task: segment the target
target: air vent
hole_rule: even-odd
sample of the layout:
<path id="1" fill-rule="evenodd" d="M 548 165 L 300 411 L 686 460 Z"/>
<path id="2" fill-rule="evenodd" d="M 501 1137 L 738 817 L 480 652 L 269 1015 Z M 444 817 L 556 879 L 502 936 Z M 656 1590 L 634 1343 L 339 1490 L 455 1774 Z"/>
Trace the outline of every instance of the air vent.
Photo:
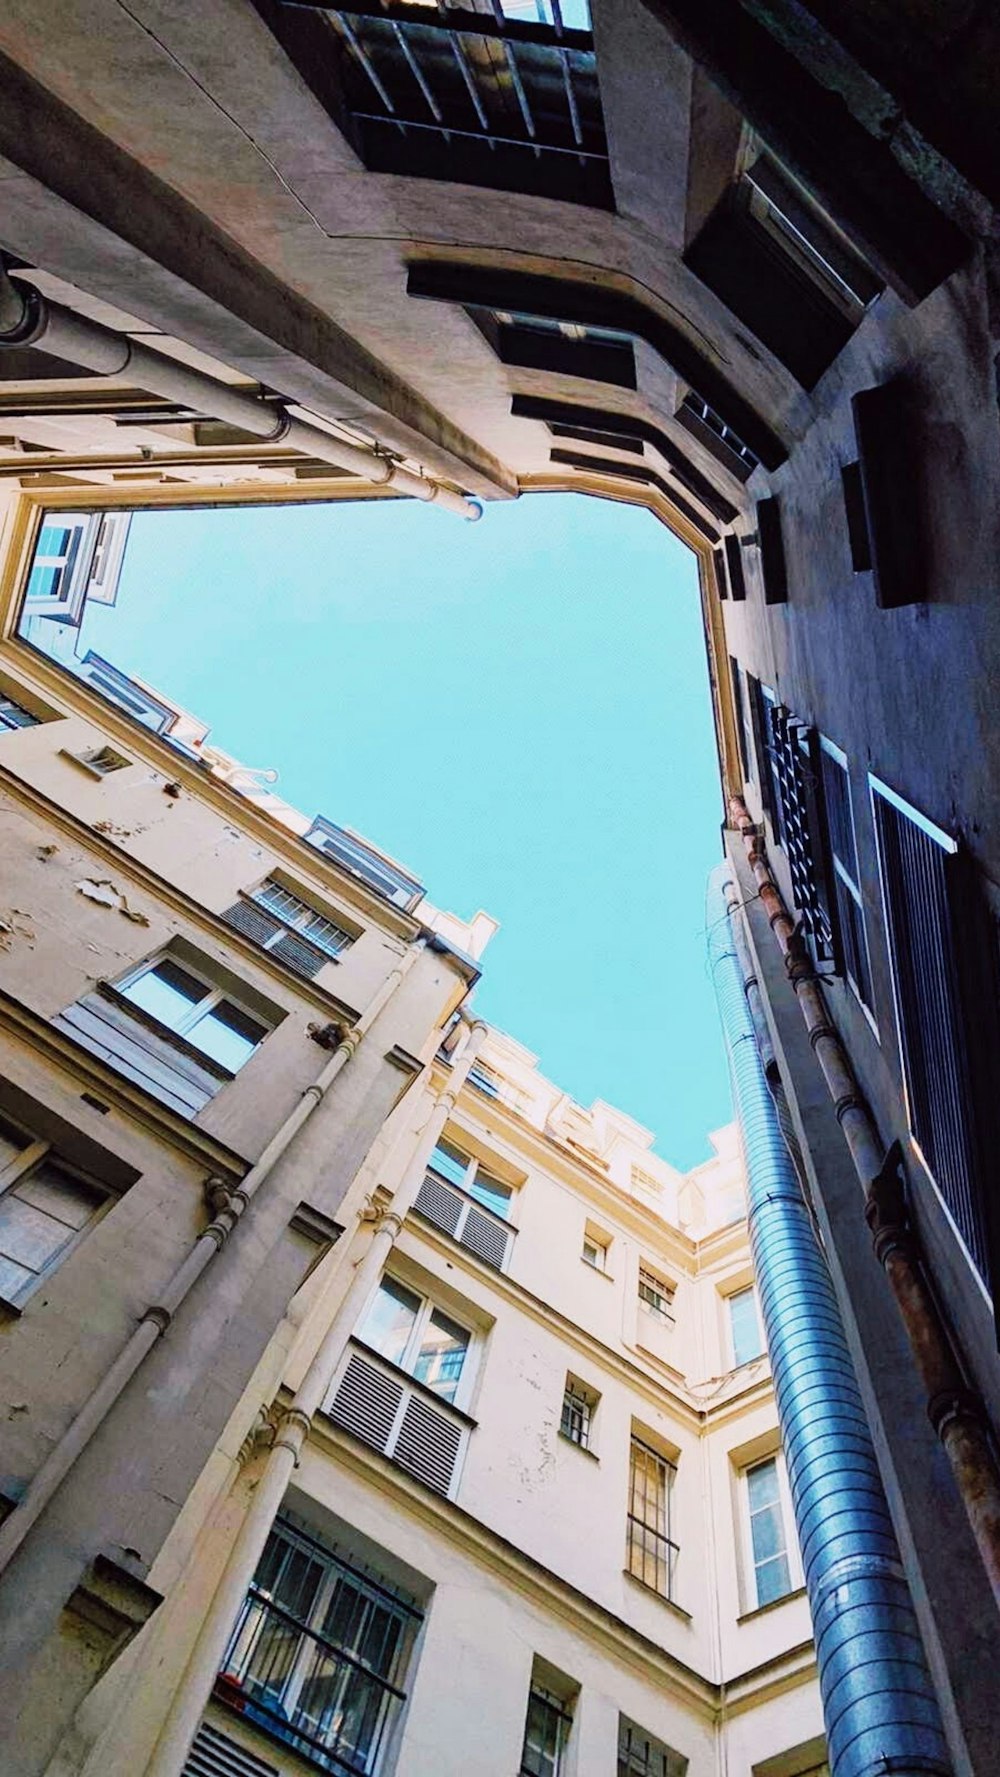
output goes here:
<path id="1" fill-rule="evenodd" d="M 403 1392 L 401 1385 L 385 1372 L 355 1353 L 351 1357 L 328 1412 L 334 1421 L 384 1453 L 387 1447 Z"/>
<path id="2" fill-rule="evenodd" d="M 198 1730 L 181 1777 L 281 1777 L 277 1768 L 205 1722 Z"/>
<path id="3" fill-rule="evenodd" d="M 394 1448 L 394 1460 L 437 1491 L 447 1495 L 450 1488 L 462 1439 L 462 1427 L 435 1410 L 419 1396 L 413 1396 L 407 1404 Z"/>
<path id="4" fill-rule="evenodd" d="M 255 943 L 264 945 L 282 930 L 280 922 L 262 912 L 248 901 L 242 900 L 225 911 L 221 916 L 225 922 Z"/>
<path id="5" fill-rule="evenodd" d="M 435 1225 L 454 1237 L 463 1209 L 463 1199 L 450 1190 L 429 1172 L 425 1177 L 415 1200 L 414 1208 Z"/>
<path id="6" fill-rule="evenodd" d="M 497 1270 L 502 1267 L 507 1252 L 509 1229 L 498 1221 L 474 1208 L 469 1209 L 461 1236 L 462 1244 Z"/>
<path id="7" fill-rule="evenodd" d="M 440 1494 L 451 1494 L 470 1422 L 443 1402 L 438 1404 L 427 1391 L 396 1376 L 374 1356 L 355 1348 L 325 1410 L 332 1420 Z"/>
<path id="8" fill-rule="evenodd" d="M 269 947 L 272 953 L 281 959 L 287 966 L 300 975 L 309 978 L 314 977 L 323 966 L 327 958 L 312 945 L 288 931 Z"/>

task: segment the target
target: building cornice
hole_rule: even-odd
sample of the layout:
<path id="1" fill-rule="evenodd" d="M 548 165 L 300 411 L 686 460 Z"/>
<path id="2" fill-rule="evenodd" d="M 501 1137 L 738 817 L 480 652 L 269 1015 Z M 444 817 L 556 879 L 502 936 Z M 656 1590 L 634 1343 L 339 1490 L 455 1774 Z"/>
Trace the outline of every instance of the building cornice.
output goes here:
<path id="1" fill-rule="evenodd" d="M 458 1505 L 430 1490 L 320 1414 L 313 1421 L 303 1461 L 312 1453 L 333 1459 L 486 1566 L 501 1572 L 504 1583 L 566 1620 L 573 1629 L 596 1640 L 606 1652 L 636 1668 L 641 1676 L 665 1687 L 714 1727 L 724 1716 L 753 1707 L 792 1688 L 815 1681 L 816 1665 L 812 1641 L 799 1643 L 757 1667 L 720 1681 L 709 1679 Z M 303 1487 L 308 1496 L 322 1503 L 322 1496 Z"/>

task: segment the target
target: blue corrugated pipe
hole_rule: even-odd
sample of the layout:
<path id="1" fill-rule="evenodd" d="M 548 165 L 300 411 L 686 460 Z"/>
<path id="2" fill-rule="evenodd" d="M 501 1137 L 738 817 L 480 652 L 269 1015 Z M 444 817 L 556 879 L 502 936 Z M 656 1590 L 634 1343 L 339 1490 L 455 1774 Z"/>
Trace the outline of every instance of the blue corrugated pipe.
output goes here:
<path id="1" fill-rule="evenodd" d="M 941 1777 L 952 1770 L 937 1705 L 831 1280 L 779 1122 L 775 1102 L 764 1075 L 731 920 L 738 901 L 729 866 L 723 865 L 709 878 L 707 947 L 728 1053 L 735 1112 L 744 1153 L 751 1243 L 816 1644 L 820 1687 L 833 1777 L 886 1777 L 886 1773 Z"/>

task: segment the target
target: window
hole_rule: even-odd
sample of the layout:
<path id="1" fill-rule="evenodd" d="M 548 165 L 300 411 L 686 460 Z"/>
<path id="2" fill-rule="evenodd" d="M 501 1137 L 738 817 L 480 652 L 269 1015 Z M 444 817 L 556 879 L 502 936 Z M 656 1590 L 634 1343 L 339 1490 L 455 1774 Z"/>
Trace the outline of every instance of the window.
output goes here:
<path id="1" fill-rule="evenodd" d="M 314 977 L 329 959 L 338 957 L 354 942 L 355 934 L 315 909 L 275 879 L 268 879 L 249 896 L 243 897 L 221 915 L 224 920 L 262 948 L 275 954 L 295 972 L 308 978 Z"/>
<path id="2" fill-rule="evenodd" d="M 760 462 L 758 457 L 708 403 L 693 390 L 689 390 L 685 395 L 676 415 L 677 422 L 703 445 L 715 459 L 741 482 L 747 481 Z"/>
<path id="3" fill-rule="evenodd" d="M 673 1597 L 677 1547 L 671 1536 L 671 1493 L 676 1470 L 673 1462 L 634 1436 L 630 1448 L 629 1502 L 627 1520 L 627 1572 L 666 1599 Z"/>
<path id="4" fill-rule="evenodd" d="M 765 1350 L 758 1311 L 755 1288 L 748 1286 L 727 1297 L 730 1333 L 734 1363 L 736 1367 L 761 1357 Z"/>
<path id="5" fill-rule="evenodd" d="M 625 1716 L 619 1716 L 617 1777 L 685 1777 L 689 1761 Z"/>
<path id="6" fill-rule="evenodd" d="M 665 1321 L 672 1321 L 671 1309 L 674 1295 L 674 1286 L 666 1282 L 648 1267 L 640 1264 L 639 1274 L 638 1293 L 640 1305 L 644 1310 L 655 1317 Z"/>
<path id="7" fill-rule="evenodd" d="M 114 750 L 111 746 L 106 745 L 99 747 L 93 747 L 77 753 L 65 751 L 63 755 L 82 767 L 95 777 L 102 778 L 117 770 L 129 767 L 131 761 Z"/>
<path id="8" fill-rule="evenodd" d="M 26 727 L 38 724 L 40 718 L 9 696 L 0 692 L 0 732 Z"/>
<path id="9" fill-rule="evenodd" d="M 581 1251 L 582 1260 L 597 1271 L 607 1274 L 610 1239 L 588 1228 L 584 1234 Z"/>
<path id="10" fill-rule="evenodd" d="M 41 617 L 76 626 L 80 623 L 85 602 L 90 599 L 109 606 L 114 604 L 132 514 L 124 512 L 48 512 L 43 515 L 25 593 L 24 617 Z"/>
<path id="11" fill-rule="evenodd" d="M 468 1077 L 469 1083 L 485 1095 L 507 1105 L 523 1116 L 530 1109 L 531 1101 L 527 1094 L 521 1091 L 489 1065 L 481 1061 L 476 1061 L 471 1068 Z"/>
<path id="12" fill-rule="evenodd" d="M 513 1187 L 492 1175 L 483 1163 L 460 1148 L 451 1140 L 442 1136 L 433 1150 L 425 1177 L 414 1203 L 415 1211 L 495 1269 L 504 1268 L 515 1231 L 507 1225 L 514 1194 Z"/>
<path id="13" fill-rule="evenodd" d="M 786 1524 L 788 1517 L 784 1496 L 784 1476 L 779 1474 L 779 1458 L 773 1456 L 746 1469 L 743 1476 L 749 1531 L 749 1545 L 753 1568 L 755 1602 L 757 1609 L 787 1595 L 793 1588 Z"/>
<path id="14" fill-rule="evenodd" d="M 392 904 L 405 910 L 411 910 L 423 897 L 423 887 L 418 881 L 355 834 L 339 827 L 325 817 L 317 816 L 305 836 L 307 841 Z"/>
<path id="15" fill-rule="evenodd" d="M 572 1720 L 561 1699 L 544 1689 L 533 1686 L 529 1696 L 519 1777 L 560 1777 L 564 1769 L 564 1756 Z"/>
<path id="16" fill-rule="evenodd" d="M 560 1423 L 560 1432 L 563 1437 L 585 1449 L 590 1449 L 593 1418 L 599 1397 L 596 1393 L 572 1375 L 567 1375 L 563 1399 Z"/>
<path id="17" fill-rule="evenodd" d="M 62 1261 L 114 1199 L 108 1188 L 57 1160 L 48 1141 L 35 1139 L 30 1133 L 5 1120 L 0 1120 L 0 1301 L 19 1307 Z"/>
<path id="18" fill-rule="evenodd" d="M 885 916 L 909 1128 L 918 1151 L 981 1277 L 991 1277 L 991 1252 L 997 1239 L 994 1183 L 1000 1040 L 997 1029 L 997 932 L 969 852 L 884 785 L 871 778 Z"/>
<path id="19" fill-rule="evenodd" d="M 379 1574 L 350 1562 L 337 1551 L 281 1519 L 272 1530 L 238 1618 L 220 1673 L 219 1694 L 237 1705 L 244 1718 L 256 1722 L 324 1770 L 377 1777 L 406 1695 L 403 1686 L 421 1614 L 413 1600 Z"/>
<path id="20" fill-rule="evenodd" d="M 827 834 L 832 870 L 838 933 L 845 976 L 863 1006 L 871 1012 L 873 1002 L 864 911 L 861 892 L 855 828 L 846 757 L 823 737 L 819 737 L 819 760 Z"/>
<path id="21" fill-rule="evenodd" d="M 779 767 L 775 719 L 777 700 L 773 691 L 748 674 L 747 681 L 758 769 L 758 782 L 765 811 L 770 820 L 775 844 L 783 846 L 785 827 L 781 775 Z"/>
<path id="22" fill-rule="evenodd" d="M 282 1009 L 253 994 L 261 1009 L 252 1012 L 214 978 L 212 960 L 188 955 L 189 946 L 179 946 L 137 966 L 117 983 L 102 982 L 54 1019 L 54 1024 L 118 1071 L 185 1117 L 196 1115 L 223 1085 L 233 1077 L 283 1016 Z"/>
<path id="23" fill-rule="evenodd" d="M 387 1276 L 383 1279 L 361 1328 L 361 1339 L 390 1362 L 403 1369 L 445 1401 L 454 1402 L 467 1358 L 471 1337 L 470 1332 L 412 1289 Z"/>
<path id="24" fill-rule="evenodd" d="M 224 992 L 168 956 L 146 964 L 117 987 L 121 996 L 162 1026 L 180 1036 L 229 1073 L 237 1073 L 267 1034 L 267 1027 L 226 996 Z"/>

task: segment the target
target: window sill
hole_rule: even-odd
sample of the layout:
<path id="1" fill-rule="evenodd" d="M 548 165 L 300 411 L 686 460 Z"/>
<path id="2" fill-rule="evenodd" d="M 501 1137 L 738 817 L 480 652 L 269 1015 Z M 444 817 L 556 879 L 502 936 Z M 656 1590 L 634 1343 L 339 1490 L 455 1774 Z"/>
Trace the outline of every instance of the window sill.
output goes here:
<path id="1" fill-rule="evenodd" d="M 614 1275 L 608 1271 L 592 1264 L 581 1255 L 580 1261 L 590 1273 L 612 1283 L 614 1282 Z"/>
<path id="2" fill-rule="evenodd" d="M 764 1616 L 793 1601 L 805 1598 L 807 1594 L 805 1586 L 801 1586 L 781 1596 L 738 1616 L 737 1625 L 743 1625 Z"/>
<path id="3" fill-rule="evenodd" d="M 7 1319 L 14 1320 L 20 1318 L 23 1312 L 23 1306 L 11 1301 L 4 1296 L 0 1296 L 0 1325 Z"/>
<path id="4" fill-rule="evenodd" d="M 569 1436 L 560 1429 L 557 1434 L 561 1441 L 572 1447 L 595 1463 L 599 1463 L 600 1459 L 594 1451 Z"/>
<path id="5" fill-rule="evenodd" d="M 622 1570 L 625 1577 L 634 1585 L 667 1609 L 686 1625 L 690 1625 L 692 1621 L 692 1614 L 638 1577 L 627 1568 Z"/>

